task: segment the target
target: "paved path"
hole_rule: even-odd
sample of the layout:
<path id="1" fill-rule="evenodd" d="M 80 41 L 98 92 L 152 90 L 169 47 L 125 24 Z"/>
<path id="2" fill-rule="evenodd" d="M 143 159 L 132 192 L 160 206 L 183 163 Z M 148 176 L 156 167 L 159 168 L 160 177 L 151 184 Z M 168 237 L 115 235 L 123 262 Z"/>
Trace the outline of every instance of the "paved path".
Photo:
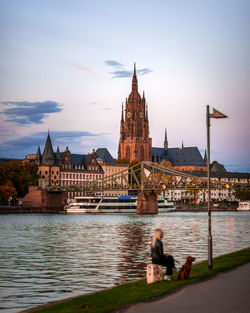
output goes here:
<path id="1" fill-rule="evenodd" d="M 250 313 L 250 263 L 244 264 L 246 265 L 241 266 L 234 270 L 224 273 L 219 274 L 211 279 L 188 286 L 187 286 L 180 290 L 156 301 L 145 302 L 133 305 L 121 312 L 132 313 L 210 313 Z"/>

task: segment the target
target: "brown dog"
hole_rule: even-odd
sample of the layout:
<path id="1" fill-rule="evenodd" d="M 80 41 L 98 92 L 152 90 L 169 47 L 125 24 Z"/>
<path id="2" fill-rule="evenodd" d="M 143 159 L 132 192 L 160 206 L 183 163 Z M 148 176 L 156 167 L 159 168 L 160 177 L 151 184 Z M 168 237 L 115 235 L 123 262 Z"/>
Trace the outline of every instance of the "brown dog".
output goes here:
<path id="1" fill-rule="evenodd" d="M 189 278 L 191 272 L 192 266 L 192 262 L 196 261 L 195 260 L 195 258 L 190 256 L 189 255 L 186 259 L 186 260 L 185 264 L 184 264 L 179 272 L 178 276 L 177 276 L 176 280 L 185 280 Z"/>

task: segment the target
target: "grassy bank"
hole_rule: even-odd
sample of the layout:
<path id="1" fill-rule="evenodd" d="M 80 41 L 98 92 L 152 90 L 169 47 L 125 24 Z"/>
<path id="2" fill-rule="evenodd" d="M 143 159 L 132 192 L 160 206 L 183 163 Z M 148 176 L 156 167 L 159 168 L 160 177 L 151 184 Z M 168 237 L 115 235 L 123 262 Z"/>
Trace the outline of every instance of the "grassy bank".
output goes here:
<path id="1" fill-rule="evenodd" d="M 158 297 L 166 294 L 189 283 L 207 278 L 220 272 L 226 271 L 245 263 L 250 262 L 250 248 L 246 249 L 218 257 L 214 259 L 214 263 L 213 270 L 208 270 L 207 261 L 194 265 L 191 274 L 190 279 L 186 281 L 164 281 L 148 285 L 147 286 L 146 279 L 139 280 L 135 282 L 127 283 L 93 294 L 85 295 L 66 300 L 43 308 L 37 308 L 31 312 L 54 313 L 58 312 L 63 313 L 101 313 L 114 311 L 115 309 L 124 305 Z"/>

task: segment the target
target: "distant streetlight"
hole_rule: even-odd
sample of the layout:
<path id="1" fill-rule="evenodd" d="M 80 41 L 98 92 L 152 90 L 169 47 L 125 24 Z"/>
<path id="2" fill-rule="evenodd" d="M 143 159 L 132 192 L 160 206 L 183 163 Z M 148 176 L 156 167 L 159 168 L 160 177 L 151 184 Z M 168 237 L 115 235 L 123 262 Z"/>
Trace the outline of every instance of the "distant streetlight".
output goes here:
<path id="1" fill-rule="evenodd" d="M 211 269 L 213 268 L 212 251 L 212 243 L 211 222 L 211 210 L 210 203 L 211 199 L 210 182 L 210 118 L 227 118 L 227 116 L 213 108 L 213 112 L 211 115 L 209 109 L 209 105 L 207 105 L 206 115 L 207 127 L 207 169 L 208 183 L 207 181 L 208 187 L 208 268 Z"/>

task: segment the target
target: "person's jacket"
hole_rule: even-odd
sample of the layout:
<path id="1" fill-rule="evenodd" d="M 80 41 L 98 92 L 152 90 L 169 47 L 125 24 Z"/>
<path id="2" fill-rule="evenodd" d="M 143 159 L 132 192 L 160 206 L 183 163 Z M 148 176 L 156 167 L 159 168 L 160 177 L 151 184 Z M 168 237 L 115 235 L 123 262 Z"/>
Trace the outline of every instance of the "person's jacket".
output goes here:
<path id="1" fill-rule="evenodd" d="M 162 241 L 157 238 L 155 244 L 154 248 L 151 244 L 151 251 L 152 263 L 155 264 L 161 264 L 161 262 L 164 258 L 163 247 Z"/>

